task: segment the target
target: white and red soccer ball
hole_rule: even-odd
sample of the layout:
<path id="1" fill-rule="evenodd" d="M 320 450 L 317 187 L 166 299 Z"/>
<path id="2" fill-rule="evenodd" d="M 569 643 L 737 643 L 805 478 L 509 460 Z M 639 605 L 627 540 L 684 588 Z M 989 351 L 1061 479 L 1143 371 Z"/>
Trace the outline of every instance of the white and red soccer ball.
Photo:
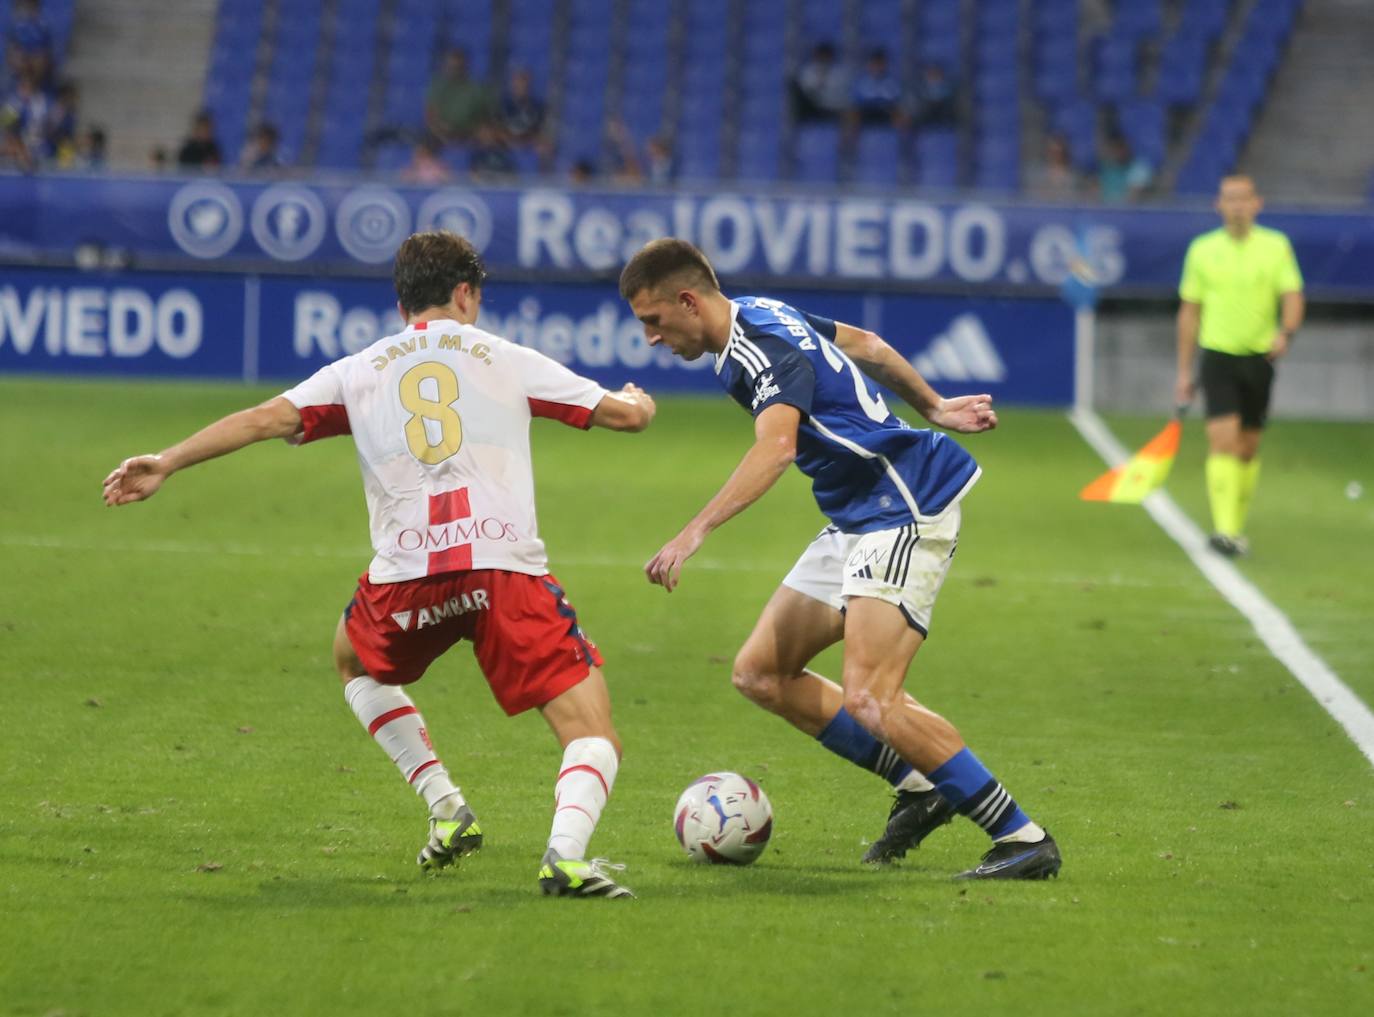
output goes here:
<path id="1" fill-rule="evenodd" d="M 737 773 L 720 771 L 698 778 L 683 791 L 674 810 L 674 828 L 681 846 L 694 861 L 721 864 L 747 865 L 757 859 L 766 847 L 772 832 L 772 808 L 767 796 L 755 782 Z"/>

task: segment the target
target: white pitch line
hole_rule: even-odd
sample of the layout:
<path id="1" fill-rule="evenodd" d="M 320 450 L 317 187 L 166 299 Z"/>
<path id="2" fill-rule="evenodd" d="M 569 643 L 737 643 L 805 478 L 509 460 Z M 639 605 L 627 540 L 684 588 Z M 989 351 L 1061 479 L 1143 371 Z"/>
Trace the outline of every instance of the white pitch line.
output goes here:
<path id="1" fill-rule="evenodd" d="M 1214 587 L 1251 623 L 1260 639 L 1270 651 L 1313 696 L 1321 707 L 1344 729 L 1363 755 L 1374 764 L 1374 713 L 1303 640 L 1286 616 L 1229 562 L 1208 549 L 1204 534 L 1164 490 L 1160 489 L 1148 495 L 1142 504 L 1154 520 L 1183 550 Z M 1075 409 L 1068 417 L 1083 438 L 1113 468 L 1126 460 L 1130 455 L 1094 411 Z"/>

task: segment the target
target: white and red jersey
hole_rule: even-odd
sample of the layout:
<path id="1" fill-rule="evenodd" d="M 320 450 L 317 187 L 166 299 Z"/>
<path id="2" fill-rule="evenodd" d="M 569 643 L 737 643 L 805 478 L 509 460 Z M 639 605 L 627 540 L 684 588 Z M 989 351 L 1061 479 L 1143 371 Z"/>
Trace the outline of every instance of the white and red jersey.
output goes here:
<path id="1" fill-rule="evenodd" d="M 529 439 L 531 417 L 548 417 L 585 429 L 606 390 L 543 355 L 469 325 L 441 319 L 415 325 L 325 367 L 282 395 L 300 410 L 304 425 L 292 442 L 300 443 L 351 432 L 356 445 L 368 507 L 374 556 L 368 571 L 372 583 L 391 583 L 431 575 L 479 569 L 498 569 L 538 576 L 548 572 L 544 546 L 538 535 Z"/>

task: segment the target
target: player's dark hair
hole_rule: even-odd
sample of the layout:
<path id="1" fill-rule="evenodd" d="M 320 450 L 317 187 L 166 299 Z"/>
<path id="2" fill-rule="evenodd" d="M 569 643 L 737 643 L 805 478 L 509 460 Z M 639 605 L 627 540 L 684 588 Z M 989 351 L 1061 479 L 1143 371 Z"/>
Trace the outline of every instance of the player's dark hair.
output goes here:
<path id="1" fill-rule="evenodd" d="M 719 284 L 713 269 L 705 255 L 689 242 L 675 238 L 660 238 L 647 244 L 633 256 L 622 271 L 619 286 L 621 297 L 628 301 L 641 291 L 657 289 L 671 280 L 676 288 L 700 287 L 715 291 L 719 291 Z"/>
<path id="2" fill-rule="evenodd" d="M 394 259 L 393 280 L 399 303 L 408 314 L 418 314 L 432 307 L 438 307 L 449 303 L 454 289 L 464 281 L 474 290 L 479 290 L 487 276 L 482 259 L 470 242 L 454 233 L 445 229 L 412 234 L 399 248 Z"/>

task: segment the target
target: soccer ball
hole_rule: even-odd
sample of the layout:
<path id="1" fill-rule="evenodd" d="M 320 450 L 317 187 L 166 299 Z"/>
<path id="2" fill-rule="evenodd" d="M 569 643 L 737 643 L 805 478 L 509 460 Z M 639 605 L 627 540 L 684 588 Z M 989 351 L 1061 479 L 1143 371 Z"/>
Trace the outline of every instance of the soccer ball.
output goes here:
<path id="1" fill-rule="evenodd" d="M 674 828 L 681 846 L 694 861 L 721 864 L 747 865 L 757 859 L 766 847 L 772 832 L 772 808 L 767 796 L 755 782 L 737 773 L 721 771 L 701 777 L 688 786 L 679 798 L 674 811 Z"/>

